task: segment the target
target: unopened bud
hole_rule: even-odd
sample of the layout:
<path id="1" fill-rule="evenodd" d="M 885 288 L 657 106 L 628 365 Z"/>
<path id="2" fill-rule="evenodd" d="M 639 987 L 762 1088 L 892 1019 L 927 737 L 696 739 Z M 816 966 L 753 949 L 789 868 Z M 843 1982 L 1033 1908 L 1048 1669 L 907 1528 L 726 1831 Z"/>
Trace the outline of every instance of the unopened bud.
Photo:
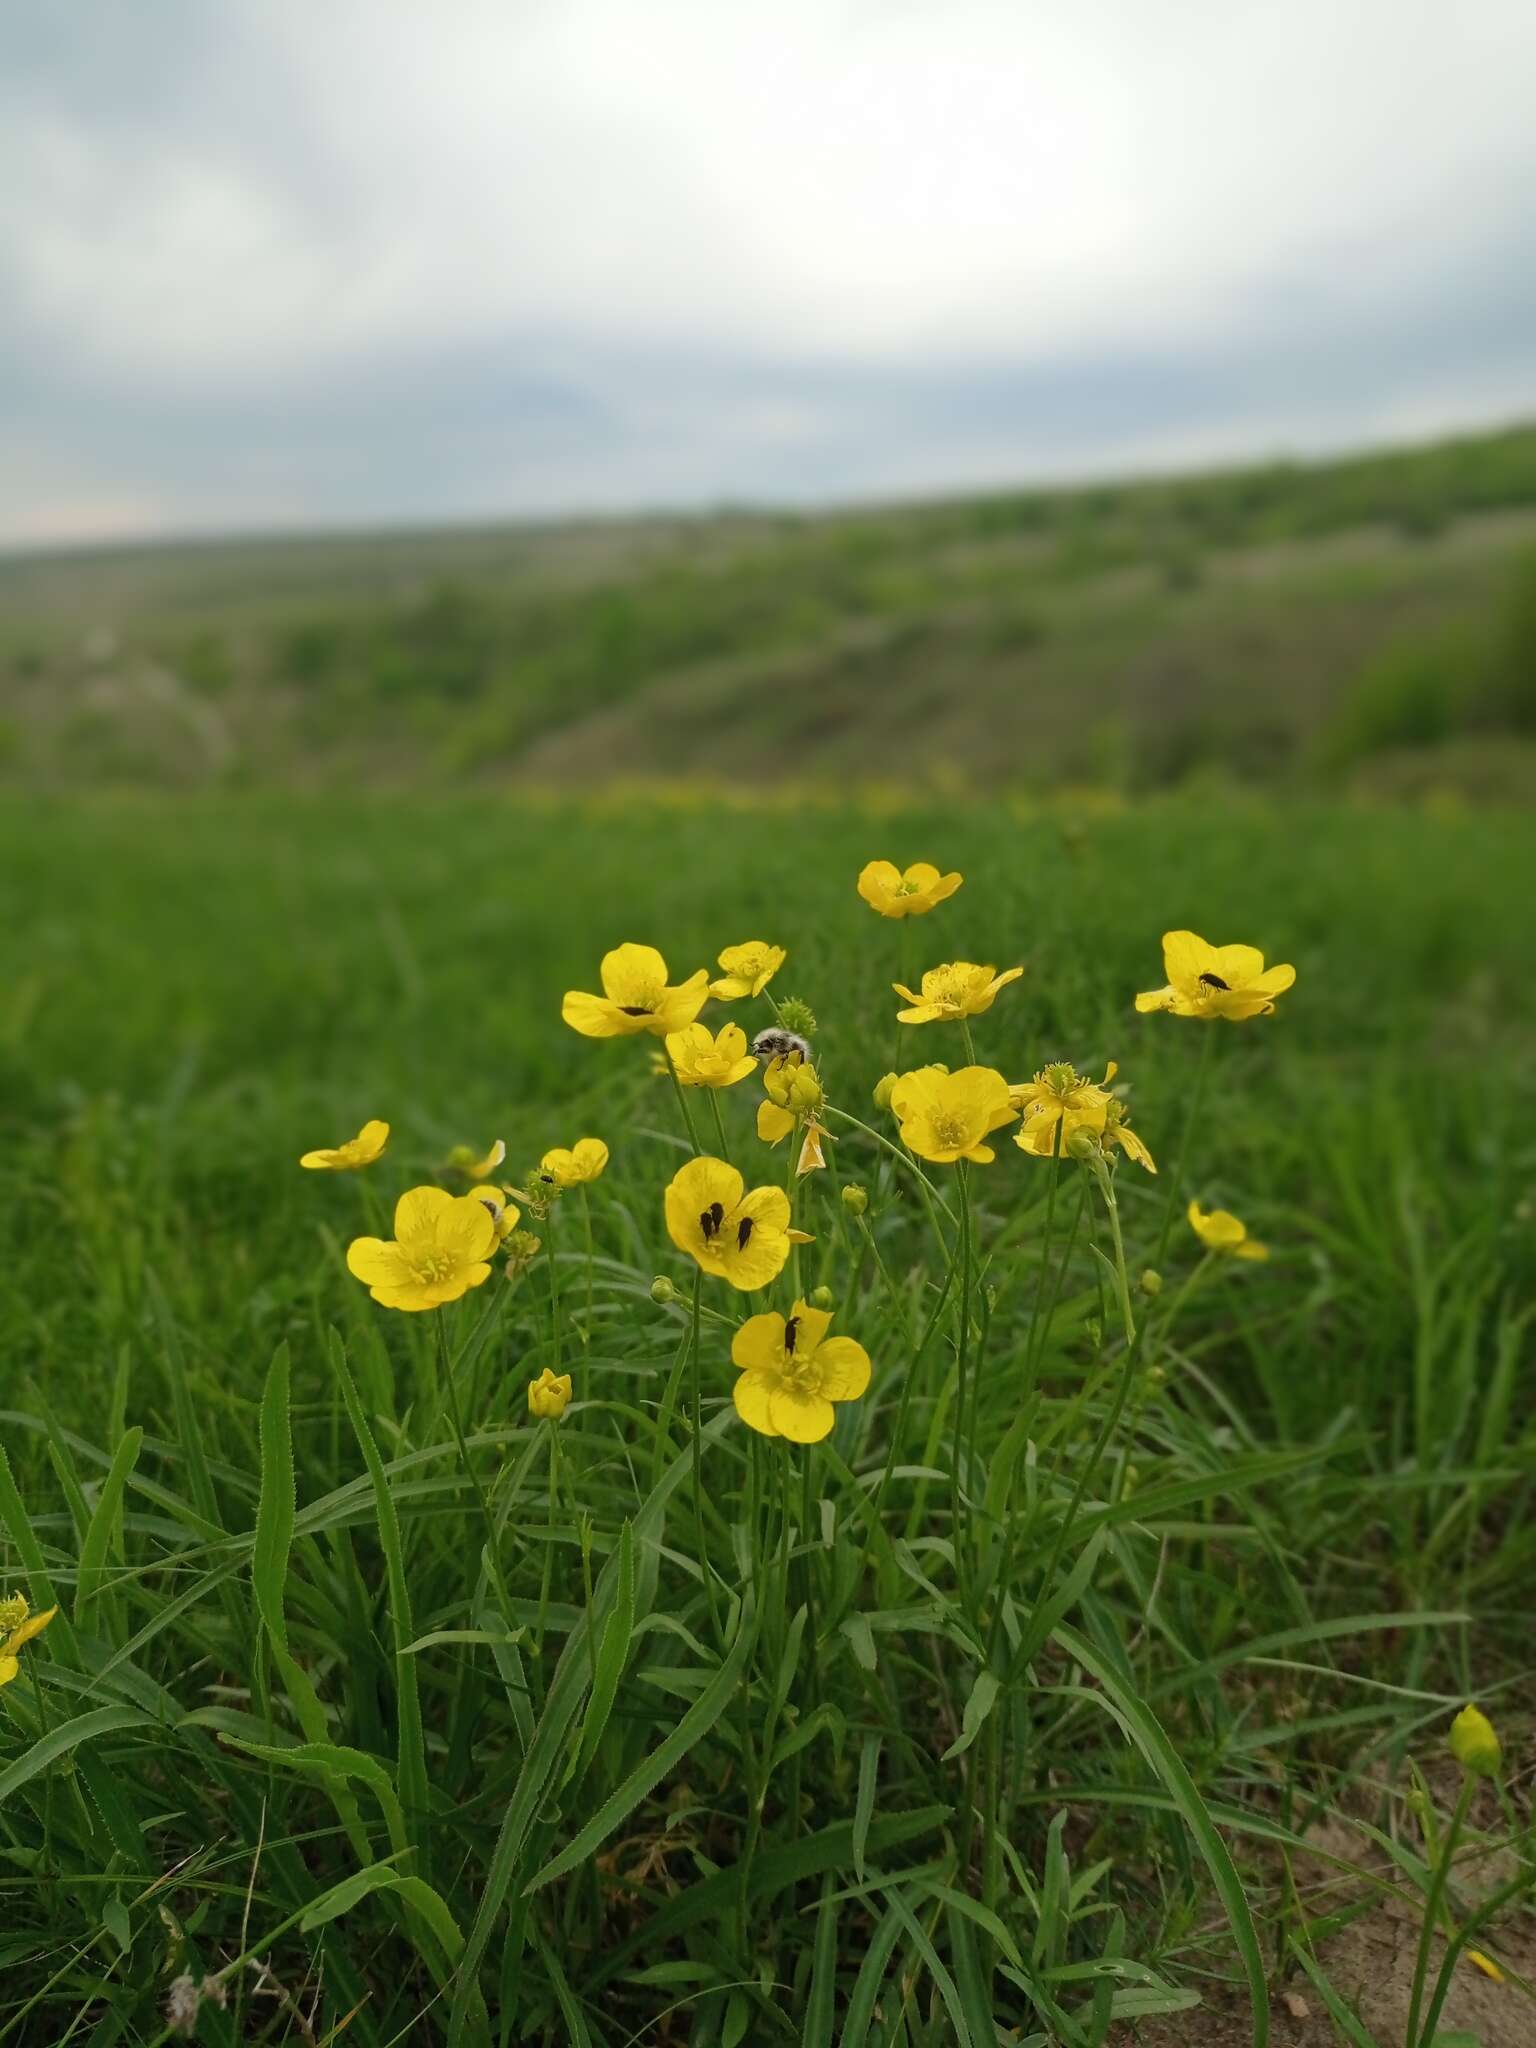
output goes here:
<path id="1" fill-rule="evenodd" d="M 1139 1283 L 1141 1292 L 1150 1297 L 1154 1297 L 1161 1293 L 1164 1284 L 1161 1276 L 1155 1269 L 1149 1268 L 1142 1272 Z"/>
<path id="2" fill-rule="evenodd" d="M 505 1239 L 504 1248 L 507 1254 L 505 1269 L 506 1277 L 512 1281 L 517 1280 L 542 1250 L 542 1241 L 531 1232 L 516 1230 Z"/>
<path id="3" fill-rule="evenodd" d="M 868 1192 L 859 1184 L 848 1184 L 842 1189 L 841 1198 L 845 1209 L 855 1217 L 863 1216 L 868 1208 Z"/>
<path id="4" fill-rule="evenodd" d="M 899 1077 L 895 1072 L 887 1072 L 877 1083 L 873 1091 L 873 1100 L 876 1108 L 883 1111 L 889 1108 L 891 1097 Z"/>
<path id="5" fill-rule="evenodd" d="M 778 1006 L 778 1022 L 783 1028 L 807 1038 L 815 1037 L 818 1021 L 807 1003 L 796 997 L 787 997 Z"/>
<path id="6" fill-rule="evenodd" d="M 814 1288 L 808 1298 L 809 1304 L 813 1307 L 825 1311 L 833 1310 L 836 1305 L 836 1298 L 830 1287 L 824 1284 Z"/>
<path id="7" fill-rule="evenodd" d="M 529 1413 L 536 1418 L 557 1421 L 563 1414 L 572 1396 L 572 1379 L 569 1374 L 557 1375 L 547 1366 L 537 1380 L 531 1380 L 528 1384 L 527 1394 Z"/>
<path id="8" fill-rule="evenodd" d="M 1100 1148 L 1096 1136 L 1084 1128 L 1072 1132 L 1067 1138 L 1065 1148 L 1068 1155 L 1080 1161 L 1089 1161 L 1100 1156 Z"/>
<path id="9" fill-rule="evenodd" d="M 1497 1734 L 1488 1718 L 1475 1705 L 1469 1704 L 1458 1713 L 1450 1728 L 1448 1742 L 1453 1755 L 1465 1772 L 1478 1777 L 1495 1777 L 1502 1765 L 1502 1748 Z"/>
<path id="10" fill-rule="evenodd" d="M 653 1280 L 649 1290 L 652 1301 L 659 1305 L 668 1305 L 677 1298 L 677 1289 L 671 1278 L 665 1275 L 658 1275 Z"/>

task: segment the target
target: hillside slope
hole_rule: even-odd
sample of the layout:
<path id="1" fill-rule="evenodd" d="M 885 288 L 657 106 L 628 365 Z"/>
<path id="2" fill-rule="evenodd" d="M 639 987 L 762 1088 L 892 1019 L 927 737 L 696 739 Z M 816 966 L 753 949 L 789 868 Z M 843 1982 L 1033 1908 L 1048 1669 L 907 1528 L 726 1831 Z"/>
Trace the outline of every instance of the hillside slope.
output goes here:
<path id="1" fill-rule="evenodd" d="M 1064 778 L 1144 788 L 1214 767 L 1259 780 L 1376 769 L 1456 746 L 1456 778 L 1519 783 L 1536 697 L 1536 427 L 1318 466 L 1279 465 L 1202 477 L 815 516 L 751 514 L 127 549 L 0 561 L 0 774 L 38 784 L 380 784 L 482 780 L 580 785 L 622 778 L 722 778 L 738 783 L 880 780 L 1044 786 Z"/>

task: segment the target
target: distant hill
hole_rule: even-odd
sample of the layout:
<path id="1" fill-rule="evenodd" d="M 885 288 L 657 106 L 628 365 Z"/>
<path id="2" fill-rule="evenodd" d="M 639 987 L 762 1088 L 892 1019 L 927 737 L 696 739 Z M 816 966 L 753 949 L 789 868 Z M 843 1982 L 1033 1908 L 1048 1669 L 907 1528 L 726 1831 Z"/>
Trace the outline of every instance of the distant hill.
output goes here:
<path id="1" fill-rule="evenodd" d="M 1027 491 L 810 516 L 725 510 L 711 515 L 111 549 L 0 558 L 0 776 L 46 785 L 305 786 L 719 778 L 736 783 L 886 781 L 1042 788 L 1068 780 L 1140 789 L 1216 771 L 1262 782 L 1348 777 L 1400 788 L 1442 783 L 1521 796 L 1536 780 L 1536 426 L 1415 449 L 1089 488 Z"/>

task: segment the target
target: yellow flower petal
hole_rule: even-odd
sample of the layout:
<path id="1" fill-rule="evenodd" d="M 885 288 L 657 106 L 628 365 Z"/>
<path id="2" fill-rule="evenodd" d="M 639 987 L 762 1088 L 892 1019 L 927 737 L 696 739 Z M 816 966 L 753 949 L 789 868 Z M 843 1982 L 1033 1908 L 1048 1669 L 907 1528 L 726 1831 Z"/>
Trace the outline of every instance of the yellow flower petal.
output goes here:
<path id="1" fill-rule="evenodd" d="M 439 1218 L 450 1209 L 455 1199 L 447 1190 L 431 1185 L 423 1185 L 407 1191 L 398 1198 L 394 1219 L 395 1238 L 402 1244 L 434 1236 Z"/>
<path id="2" fill-rule="evenodd" d="M 733 1388 L 733 1401 L 738 1414 L 747 1425 L 759 1433 L 770 1437 L 780 1434 L 772 1421 L 771 1400 L 778 1381 L 772 1371 L 749 1369 L 740 1374 Z"/>
<path id="3" fill-rule="evenodd" d="M 830 1401 L 846 1401 L 859 1398 L 867 1389 L 871 1376 L 871 1362 L 863 1346 L 853 1339 L 845 1336 L 827 1338 L 817 1349 L 816 1361 L 821 1373 L 821 1391 Z"/>
<path id="4" fill-rule="evenodd" d="M 809 1444 L 821 1441 L 830 1433 L 835 1421 L 835 1411 L 830 1401 L 819 1395 L 801 1392 L 779 1383 L 768 1396 L 768 1415 L 774 1431 L 796 1443 Z"/>
<path id="5" fill-rule="evenodd" d="M 765 1312 L 750 1317 L 734 1331 L 731 1346 L 732 1362 L 743 1370 L 775 1371 L 784 1363 L 785 1317 L 775 1312 Z"/>

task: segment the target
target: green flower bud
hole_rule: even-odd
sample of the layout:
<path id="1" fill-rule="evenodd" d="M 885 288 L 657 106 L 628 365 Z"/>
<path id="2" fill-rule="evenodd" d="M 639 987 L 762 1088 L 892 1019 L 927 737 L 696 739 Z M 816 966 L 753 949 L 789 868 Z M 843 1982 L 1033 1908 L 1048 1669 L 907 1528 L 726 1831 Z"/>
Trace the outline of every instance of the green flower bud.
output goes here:
<path id="1" fill-rule="evenodd" d="M 783 1028 L 808 1038 L 814 1037 L 817 1030 L 817 1021 L 810 1007 L 802 999 L 791 997 L 782 1001 L 778 1007 L 778 1022 Z"/>
<path id="2" fill-rule="evenodd" d="M 868 1207 L 868 1193 L 861 1185 L 849 1184 L 843 1187 L 841 1197 L 845 1209 L 855 1217 L 864 1216 Z"/>
<path id="3" fill-rule="evenodd" d="M 895 1072 L 888 1072 L 877 1083 L 873 1091 L 873 1100 L 876 1108 L 883 1111 L 889 1108 L 892 1093 L 899 1077 Z"/>
<path id="4" fill-rule="evenodd" d="M 667 1305 L 675 1301 L 678 1292 L 674 1283 L 667 1275 L 658 1275 L 653 1280 L 649 1291 L 652 1301 L 659 1305 Z"/>
<path id="5" fill-rule="evenodd" d="M 1087 1129 L 1080 1128 L 1073 1131 L 1067 1139 L 1065 1148 L 1068 1155 L 1080 1161 L 1086 1162 L 1101 1156 L 1101 1150 L 1097 1137 Z"/>
<path id="6" fill-rule="evenodd" d="M 1456 1715 L 1447 1738 L 1451 1752 L 1464 1771 L 1478 1777 L 1495 1777 L 1502 1766 L 1502 1747 L 1491 1723 L 1477 1706 L 1469 1704 Z"/>
<path id="7" fill-rule="evenodd" d="M 830 1287 L 823 1284 L 814 1288 L 808 1298 L 810 1306 L 825 1311 L 832 1311 L 836 1305 L 836 1298 Z"/>
<path id="8" fill-rule="evenodd" d="M 1154 1297 L 1160 1294 L 1163 1288 L 1162 1276 L 1154 1269 L 1148 1268 L 1142 1272 L 1139 1283 L 1142 1293 L 1150 1297 Z"/>

